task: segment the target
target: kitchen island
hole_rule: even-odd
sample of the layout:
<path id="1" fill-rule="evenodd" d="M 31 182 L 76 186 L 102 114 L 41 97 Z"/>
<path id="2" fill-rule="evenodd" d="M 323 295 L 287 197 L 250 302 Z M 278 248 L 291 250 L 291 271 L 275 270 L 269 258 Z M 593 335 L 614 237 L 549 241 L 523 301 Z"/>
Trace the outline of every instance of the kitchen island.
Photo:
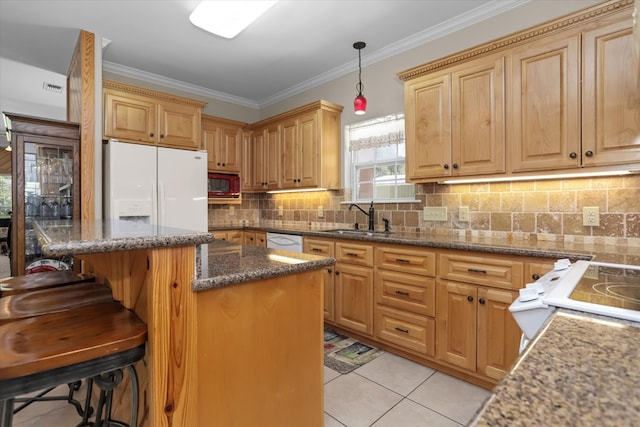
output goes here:
<path id="1" fill-rule="evenodd" d="M 640 416 L 640 324 L 581 312 L 559 309 L 516 362 L 508 375 L 497 385 L 492 394 L 471 425 L 476 426 L 617 426 L 637 426 Z"/>
<path id="2" fill-rule="evenodd" d="M 210 234 L 118 221 L 42 221 L 34 226 L 44 254 L 50 256 L 72 255 L 83 262 L 84 268 L 111 287 L 114 298 L 133 311 L 148 325 L 148 341 L 145 360 L 137 365 L 141 385 L 139 426 L 189 426 L 230 425 L 295 426 L 303 419 L 308 426 L 321 426 L 323 421 L 322 350 L 322 289 L 321 269 L 334 263 L 334 259 L 265 249 L 250 248 L 213 241 Z M 126 413 L 127 391 L 116 402 L 116 413 Z"/>

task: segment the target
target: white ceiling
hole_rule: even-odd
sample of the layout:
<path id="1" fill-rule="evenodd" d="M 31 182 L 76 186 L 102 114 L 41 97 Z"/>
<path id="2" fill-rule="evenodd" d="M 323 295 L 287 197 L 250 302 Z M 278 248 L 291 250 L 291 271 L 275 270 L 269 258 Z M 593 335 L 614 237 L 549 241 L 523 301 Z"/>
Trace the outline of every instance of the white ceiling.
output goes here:
<path id="1" fill-rule="evenodd" d="M 215 97 L 253 107 L 268 105 L 357 69 L 357 51 L 352 46 L 355 41 L 365 41 L 368 45 L 362 52 L 363 67 L 484 19 L 521 5 L 531 0 L 387 0 L 368 1 L 350 0 L 315 0 L 281 1 L 235 38 L 230 40 L 209 34 L 191 24 L 188 17 L 199 1 L 164 0 L 160 1 L 138 0 L 0 0 L 0 57 L 65 75 L 80 30 L 86 30 L 111 41 L 103 52 L 104 68 L 109 71 L 152 77 L 156 79 L 172 79 L 202 88 Z"/>

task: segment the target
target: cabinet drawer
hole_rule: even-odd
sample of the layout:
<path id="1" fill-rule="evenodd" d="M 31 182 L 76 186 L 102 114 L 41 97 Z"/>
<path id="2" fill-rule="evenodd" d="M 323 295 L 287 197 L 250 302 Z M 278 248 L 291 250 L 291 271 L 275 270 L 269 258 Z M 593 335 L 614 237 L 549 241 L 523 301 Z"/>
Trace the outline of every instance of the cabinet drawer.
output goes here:
<path id="1" fill-rule="evenodd" d="M 375 276 L 375 294 L 376 302 L 385 305 L 412 312 L 429 316 L 435 316 L 435 279 L 416 275 L 378 270 Z"/>
<path id="2" fill-rule="evenodd" d="M 366 266 L 373 266 L 373 247 L 369 245 L 355 244 L 343 242 L 340 242 L 335 244 L 335 257 L 337 261 L 352 264 Z"/>
<path id="3" fill-rule="evenodd" d="M 511 260 L 505 257 L 503 258 L 483 256 L 474 256 L 451 254 L 440 254 L 440 277 L 444 279 L 496 287 L 512 289 L 518 289 L 524 287 L 523 278 L 523 273 L 524 269 L 522 261 Z"/>
<path id="4" fill-rule="evenodd" d="M 303 245 L 303 252 L 310 254 L 314 254 L 329 257 L 334 257 L 334 242 L 330 241 L 315 239 L 304 238 Z"/>
<path id="5" fill-rule="evenodd" d="M 422 355 L 434 356 L 435 352 L 435 318 L 422 316 L 394 309 L 381 306 L 376 306 L 376 318 L 375 322 L 376 336 L 380 340 L 394 344 L 403 349 L 418 353 Z"/>
<path id="6" fill-rule="evenodd" d="M 436 254 L 433 252 L 422 250 L 380 246 L 376 248 L 375 259 L 378 268 L 428 276 L 435 276 L 436 270 Z"/>

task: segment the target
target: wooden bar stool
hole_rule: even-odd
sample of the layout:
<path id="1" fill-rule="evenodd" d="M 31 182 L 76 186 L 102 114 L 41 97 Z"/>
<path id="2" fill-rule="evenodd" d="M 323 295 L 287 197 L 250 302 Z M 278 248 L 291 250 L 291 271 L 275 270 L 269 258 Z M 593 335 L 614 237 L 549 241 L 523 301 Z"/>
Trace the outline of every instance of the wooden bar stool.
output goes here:
<path id="1" fill-rule="evenodd" d="M 113 301 L 110 289 L 106 286 L 93 282 L 82 283 L 30 292 L 0 298 L 0 325 L 18 320 L 67 310 L 86 305 Z"/>
<path id="2" fill-rule="evenodd" d="M 111 391 L 122 378 L 122 369 L 127 369 L 130 374 L 132 395 L 131 426 L 137 425 L 138 395 L 137 379 L 133 365 L 144 356 L 147 327 L 137 316 L 116 302 L 108 302 L 79 307 L 69 310 L 15 321 L 0 326 L 0 427 L 10 427 L 12 423 L 14 400 L 16 396 L 92 377 L 101 390 L 95 425 L 127 425 L 111 419 Z M 103 407 L 107 409 L 104 418 L 100 420 Z M 111 385 L 104 385 L 105 380 L 111 381 Z"/>
<path id="3" fill-rule="evenodd" d="M 91 275 L 70 271 L 52 271 L 11 277 L 0 279 L 0 297 L 4 297 L 22 293 L 62 286 L 79 283 L 93 281 L 96 279 Z"/>

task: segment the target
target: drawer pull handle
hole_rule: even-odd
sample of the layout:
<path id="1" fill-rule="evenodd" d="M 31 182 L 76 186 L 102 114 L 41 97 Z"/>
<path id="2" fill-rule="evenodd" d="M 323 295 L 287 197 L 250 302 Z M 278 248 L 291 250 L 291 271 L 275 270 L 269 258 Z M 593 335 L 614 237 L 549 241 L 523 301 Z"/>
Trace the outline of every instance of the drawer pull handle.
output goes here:
<path id="1" fill-rule="evenodd" d="M 322 252 L 322 249 L 318 248 L 312 248 L 312 251 L 317 252 Z"/>
<path id="2" fill-rule="evenodd" d="M 411 262 L 410 261 L 405 259 L 397 258 L 394 260 L 399 263 L 403 263 L 407 264 Z"/>
<path id="3" fill-rule="evenodd" d="M 409 333 L 409 330 L 398 327 L 395 327 L 395 330 L 403 333 Z"/>
<path id="4" fill-rule="evenodd" d="M 410 296 L 409 292 L 397 290 L 395 292 L 396 294 L 409 297 Z"/>
<path id="5" fill-rule="evenodd" d="M 478 269 L 468 268 L 468 272 L 474 273 L 487 274 L 487 272 L 486 270 L 482 270 Z"/>
<path id="6" fill-rule="evenodd" d="M 355 257 L 360 256 L 356 253 L 345 252 L 345 255 L 348 256 L 353 256 Z"/>

